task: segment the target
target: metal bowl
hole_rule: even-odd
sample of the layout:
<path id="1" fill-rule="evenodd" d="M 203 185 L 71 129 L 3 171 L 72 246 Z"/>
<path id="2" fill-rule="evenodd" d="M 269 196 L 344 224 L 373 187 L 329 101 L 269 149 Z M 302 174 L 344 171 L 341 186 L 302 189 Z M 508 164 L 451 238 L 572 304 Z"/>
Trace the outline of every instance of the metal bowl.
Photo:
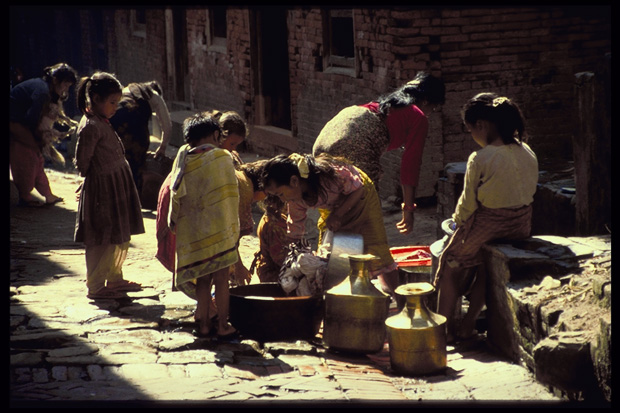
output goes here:
<path id="1" fill-rule="evenodd" d="M 323 316 L 323 299 L 319 297 L 305 296 L 295 296 L 287 297 L 279 283 L 260 283 L 235 287 L 230 289 L 230 309 L 229 314 L 231 324 L 238 329 L 242 337 L 256 340 L 262 342 L 300 340 L 311 340 L 318 332 Z"/>
<path id="2" fill-rule="evenodd" d="M 444 220 L 441 225 L 441 227 L 445 234 L 449 236 L 453 235 L 455 231 L 456 227 L 455 221 L 451 218 Z"/>
<path id="3" fill-rule="evenodd" d="M 331 253 L 328 262 L 324 283 L 324 290 L 326 291 L 342 282 L 348 275 L 350 271 L 350 264 L 348 256 L 355 254 L 363 254 L 364 250 L 364 244 L 362 235 L 358 234 L 342 232 L 340 233 L 334 233 L 327 231 L 325 235 L 323 244 L 332 243 Z"/>

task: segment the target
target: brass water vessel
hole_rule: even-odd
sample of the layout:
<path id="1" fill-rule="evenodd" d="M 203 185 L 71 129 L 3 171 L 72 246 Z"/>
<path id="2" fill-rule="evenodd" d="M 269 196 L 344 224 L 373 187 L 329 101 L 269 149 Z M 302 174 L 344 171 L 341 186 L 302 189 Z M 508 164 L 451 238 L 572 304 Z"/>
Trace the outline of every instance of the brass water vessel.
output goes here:
<path id="1" fill-rule="evenodd" d="M 385 321 L 388 315 L 390 301 L 390 297 L 376 288 L 370 281 L 367 263 L 378 258 L 374 255 L 368 254 L 349 254 L 350 270 L 348 277 L 325 293 L 325 311 L 323 333 L 323 342 L 329 349 L 357 353 L 374 353 L 380 351 L 385 343 L 386 332 Z"/>
<path id="2" fill-rule="evenodd" d="M 406 375 L 423 375 L 433 373 L 445 368 L 447 364 L 446 337 L 446 317 L 428 310 L 425 298 L 435 291 L 434 287 L 429 283 L 421 282 L 402 285 L 396 289 L 396 293 L 406 297 L 406 305 L 400 313 L 390 317 L 385 321 L 387 333 L 391 366 L 395 372 Z"/>

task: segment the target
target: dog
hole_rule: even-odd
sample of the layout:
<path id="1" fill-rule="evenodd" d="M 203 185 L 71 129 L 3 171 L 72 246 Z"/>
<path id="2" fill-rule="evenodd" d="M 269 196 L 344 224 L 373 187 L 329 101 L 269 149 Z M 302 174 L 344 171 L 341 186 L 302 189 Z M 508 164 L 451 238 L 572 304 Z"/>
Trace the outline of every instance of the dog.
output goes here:
<path id="1" fill-rule="evenodd" d="M 47 105 L 37 129 L 37 131 L 42 141 L 42 155 L 48 160 L 60 166 L 64 166 L 66 162 L 64 156 L 56 149 L 56 145 L 72 135 L 76 131 L 78 123 L 67 116 L 64 112 L 61 99 L 57 103 L 51 102 Z"/>

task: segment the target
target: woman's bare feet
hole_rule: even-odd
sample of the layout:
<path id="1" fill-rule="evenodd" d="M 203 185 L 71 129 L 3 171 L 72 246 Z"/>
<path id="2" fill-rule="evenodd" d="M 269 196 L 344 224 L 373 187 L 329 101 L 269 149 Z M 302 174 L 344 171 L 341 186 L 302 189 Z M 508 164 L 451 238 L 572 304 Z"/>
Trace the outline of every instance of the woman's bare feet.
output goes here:
<path id="1" fill-rule="evenodd" d="M 47 205 L 51 205 L 64 201 L 64 199 L 55 195 L 51 195 L 47 197 L 46 198 L 45 204 Z"/>
<path id="2" fill-rule="evenodd" d="M 220 337 L 230 336 L 235 334 L 238 332 L 237 331 L 230 323 L 226 322 L 224 323 L 220 323 L 217 335 Z"/>
<path id="3" fill-rule="evenodd" d="M 212 326 L 210 322 L 205 323 L 201 322 L 199 322 L 198 328 L 192 332 L 194 335 L 199 338 L 203 338 L 207 337 L 211 334 L 212 328 Z"/>

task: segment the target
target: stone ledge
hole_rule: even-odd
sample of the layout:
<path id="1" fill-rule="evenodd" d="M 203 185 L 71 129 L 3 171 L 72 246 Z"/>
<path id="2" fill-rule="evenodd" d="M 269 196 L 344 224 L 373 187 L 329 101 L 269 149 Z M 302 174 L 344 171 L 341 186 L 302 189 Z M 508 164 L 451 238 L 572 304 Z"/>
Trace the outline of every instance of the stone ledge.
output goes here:
<path id="1" fill-rule="evenodd" d="M 496 243 L 485 247 L 484 252 L 487 275 L 487 334 L 490 347 L 514 361 L 529 368 L 541 382 L 567 397 L 576 400 L 611 399 L 611 308 L 611 240 L 610 236 L 579 238 L 575 237 L 538 236 L 505 244 Z M 564 366 L 570 366 L 569 370 L 578 374 L 565 375 Z"/>

